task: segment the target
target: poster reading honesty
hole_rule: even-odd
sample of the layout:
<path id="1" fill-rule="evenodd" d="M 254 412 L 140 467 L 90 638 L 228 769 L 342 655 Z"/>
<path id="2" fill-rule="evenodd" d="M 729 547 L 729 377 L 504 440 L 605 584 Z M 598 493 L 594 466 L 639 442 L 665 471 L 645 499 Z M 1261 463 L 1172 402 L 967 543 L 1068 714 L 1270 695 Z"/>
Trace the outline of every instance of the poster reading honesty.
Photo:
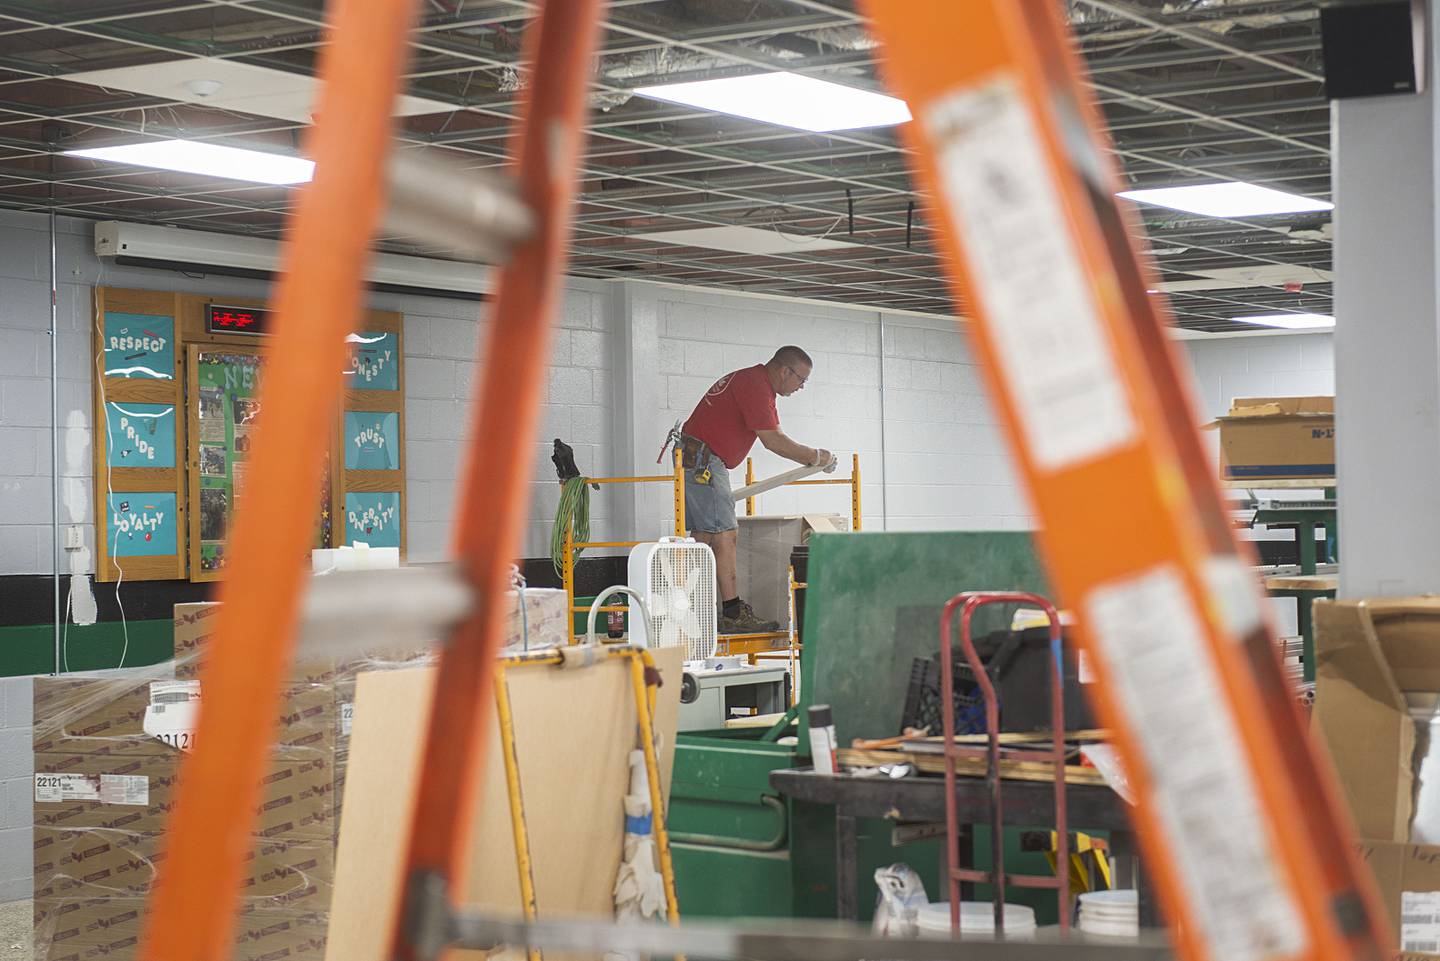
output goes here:
<path id="1" fill-rule="evenodd" d="M 350 389 L 395 391 L 399 389 L 398 379 L 399 351 L 398 337 L 395 333 L 373 332 L 361 332 L 347 335 L 347 344 L 349 351 L 349 367 L 346 372 L 345 386 Z"/>

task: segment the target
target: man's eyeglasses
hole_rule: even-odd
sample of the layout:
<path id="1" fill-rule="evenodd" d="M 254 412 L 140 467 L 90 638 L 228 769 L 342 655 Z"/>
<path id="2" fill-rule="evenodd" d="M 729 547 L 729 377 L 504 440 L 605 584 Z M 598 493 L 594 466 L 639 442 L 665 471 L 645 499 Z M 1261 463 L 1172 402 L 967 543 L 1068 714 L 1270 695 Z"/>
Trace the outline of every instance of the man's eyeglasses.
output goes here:
<path id="1" fill-rule="evenodd" d="M 796 377 L 799 382 L 799 386 L 803 388 L 808 380 L 808 376 L 802 376 L 798 370 L 791 366 L 787 365 L 786 369 Z"/>

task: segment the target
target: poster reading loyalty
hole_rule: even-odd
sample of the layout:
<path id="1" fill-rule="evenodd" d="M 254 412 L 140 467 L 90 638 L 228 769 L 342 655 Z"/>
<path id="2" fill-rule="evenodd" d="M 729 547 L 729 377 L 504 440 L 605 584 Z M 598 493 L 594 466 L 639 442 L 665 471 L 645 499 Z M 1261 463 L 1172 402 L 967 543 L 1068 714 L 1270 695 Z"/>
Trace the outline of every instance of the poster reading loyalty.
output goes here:
<path id="1" fill-rule="evenodd" d="M 172 492 L 133 492 L 111 493 L 109 498 L 107 546 L 113 558 L 137 557 L 174 556 L 177 551 L 176 494 Z"/>
<path id="2" fill-rule="evenodd" d="M 104 372 L 107 377 L 150 379 L 174 379 L 175 371 L 174 346 L 174 320 L 170 317 L 114 312 L 106 312 L 104 319 Z"/>
<path id="3" fill-rule="evenodd" d="M 398 492 L 367 493 L 359 492 L 347 492 L 345 498 L 347 529 L 346 544 L 365 543 L 372 547 L 400 547 L 400 496 Z"/>
<path id="4" fill-rule="evenodd" d="M 108 462 L 110 467 L 140 467 L 175 468 L 176 438 L 174 405 L 107 402 L 106 406 Z"/>
<path id="5" fill-rule="evenodd" d="M 398 338 L 396 333 L 360 332 L 347 335 L 347 344 L 349 351 L 349 367 L 346 372 L 346 387 L 352 389 L 398 391 L 398 367 L 399 361 Z"/>

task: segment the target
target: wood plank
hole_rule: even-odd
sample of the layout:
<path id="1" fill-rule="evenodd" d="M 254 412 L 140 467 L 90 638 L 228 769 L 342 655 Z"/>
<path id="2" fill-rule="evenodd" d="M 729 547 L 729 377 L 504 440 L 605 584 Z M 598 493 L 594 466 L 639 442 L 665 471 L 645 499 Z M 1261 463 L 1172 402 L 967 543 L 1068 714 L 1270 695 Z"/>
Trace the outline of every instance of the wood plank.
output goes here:
<path id="1" fill-rule="evenodd" d="M 105 402 L 176 404 L 178 395 L 178 381 L 106 377 L 103 388 Z M 104 420 L 98 422 L 102 434 L 104 429 Z"/>
<path id="2" fill-rule="evenodd" d="M 840 763 L 847 767 L 869 767 L 909 763 L 923 774 L 945 774 L 944 756 L 896 751 L 868 751 L 853 749 L 840 749 L 837 753 Z M 1002 779 L 1038 782 L 1054 782 L 1054 768 L 1049 762 L 1037 762 L 1002 760 L 1000 766 Z M 1093 768 L 1069 764 L 1066 768 L 1066 784 L 1105 785 L 1104 777 Z M 985 777 L 987 768 L 984 759 L 957 759 L 956 769 L 958 774 L 965 777 Z"/>
<path id="3" fill-rule="evenodd" d="M 343 473 L 346 490 L 356 492 L 383 493 L 400 492 L 403 486 L 403 473 L 398 470 L 345 470 Z"/>
<path id="4" fill-rule="evenodd" d="M 115 492 L 138 492 L 167 491 L 174 486 L 176 470 L 172 468 L 145 468 L 115 467 L 110 470 L 110 488 Z M 177 515 L 183 501 L 177 499 Z"/>
<path id="5" fill-rule="evenodd" d="M 613 917 L 613 886 L 623 844 L 623 795 L 628 784 L 628 755 L 635 742 L 635 717 L 627 663 L 613 661 L 578 670 L 538 667 L 507 669 L 516 733 L 516 748 L 540 917 L 574 914 Z M 420 751 L 433 690 L 434 668 L 363 674 L 359 675 L 326 956 L 331 961 L 385 961 L 386 939 L 401 901 L 403 856 L 413 810 Z M 491 744 L 476 801 L 466 888 L 454 895 L 464 903 L 518 915 L 520 907 L 513 838 L 495 717 L 490 715 Z M 682 649 L 672 648 L 651 652 L 666 681 L 657 694 L 656 729 L 660 736 L 662 784 L 667 797 L 677 724 Z M 484 955 L 456 951 L 455 958 L 476 959 Z"/>
<path id="6" fill-rule="evenodd" d="M 1271 590 L 1338 591 L 1339 575 L 1323 574 L 1315 575 L 1282 575 L 1267 577 L 1265 581 L 1265 588 Z"/>
<path id="7" fill-rule="evenodd" d="M 1308 478 L 1281 479 L 1249 480 L 1221 479 L 1222 488 L 1244 490 L 1262 490 L 1271 489 L 1280 490 L 1333 488 L 1337 486 L 1335 478 Z"/>

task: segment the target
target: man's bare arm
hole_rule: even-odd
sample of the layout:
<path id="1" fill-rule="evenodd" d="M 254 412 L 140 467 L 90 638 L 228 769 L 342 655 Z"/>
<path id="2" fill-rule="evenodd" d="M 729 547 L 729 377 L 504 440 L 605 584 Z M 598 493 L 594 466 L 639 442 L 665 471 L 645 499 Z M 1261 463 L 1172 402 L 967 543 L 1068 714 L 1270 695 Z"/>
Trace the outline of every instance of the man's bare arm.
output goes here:
<path id="1" fill-rule="evenodd" d="M 835 457 L 829 451 L 800 444 L 778 429 L 757 431 L 757 435 L 763 446 L 771 452 L 805 466 L 834 464 Z"/>

